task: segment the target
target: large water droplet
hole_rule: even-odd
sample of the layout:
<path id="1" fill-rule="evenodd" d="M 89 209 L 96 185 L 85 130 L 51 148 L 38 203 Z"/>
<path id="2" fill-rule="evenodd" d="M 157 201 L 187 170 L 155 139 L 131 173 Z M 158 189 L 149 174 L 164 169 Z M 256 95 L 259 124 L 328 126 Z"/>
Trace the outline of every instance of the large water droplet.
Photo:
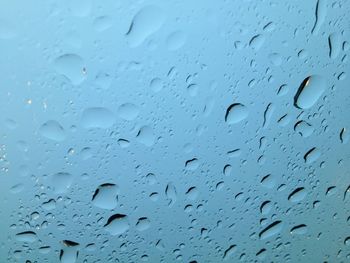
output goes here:
<path id="1" fill-rule="evenodd" d="M 32 243 L 36 241 L 37 240 L 37 236 L 35 232 L 31 231 L 24 231 L 26 232 L 21 232 L 16 234 L 16 240 L 19 241 L 28 243 Z"/>
<path id="2" fill-rule="evenodd" d="M 94 128 L 98 128 L 105 129 L 110 127 L 114 124 L 115 120 L 113 113 L 109 110 L 105 108 L 101 107 L 92 107 L 84 110 L 82 115 L 81 122 L 83 127 L 87 129 Z"/>
<path id="3" fill-rule="evenodd" d="M 261 48 L 265 41 L 265 37 L 264 36 L 259 34 L 259 35 L 254 36 L 250 41 L 249 44 L 249 46 L 253 48 L 253 50 L 257 51 Z"/>
<path id="4" fill-rule="evenodd" d="M 94 194 L 92 199 L 92 203 L 97 207 L 105 209 L 114 209 L 117 205 L 117 201 L 118 187 L 114 184 L 107 183 L 99 186 L 96 190 Z"/>
<path id="5" fill-rule="evenodd" d="M 301 225 L 294 226 L 290 231 L 291 234 L 294 235 L 301 235 L 307 233 L 307 226 L 304 224 L 299 224 Z"/>
<path id="6" fill-rule="evenodd" d="M 229 106 L 226 111 L 225 120 L 228 124 L 235 124 L 240 122 L 248 117 L 249 113 L 247 107 L 240 103 L 234 103 Z"/>
<path id="7" fill-rule="evenodd" d="M 144 145 L 148 147 L 150 147 L 154 144 L 155 140 L 155 137 L 152 128 L 148 126 L 144 126 L 140 128 L 136 138 L 137 138 L 137 141 Z"/>
<path id="8" fill-rule="evenodd" d="M 165 16 L 160 8 L 156 6 L 151 5 L 142 8 L 134 17 L 132 20 L 129 30 L 126 35 L 130 47 L 136 47 L 142 44 L 145 40 L 147 38 L 152 34 L 156 32 L 162 25 L 165 19 Z"/>
<path id="9" fill-rule="evenodd" d="M 126 215 L 122 214 L 113 214 L 108 220 L 104 227 L 111 235 L 119 235 L 124 233 L 129 229 L 129 225 L 128 218 Z"/>
<path id="10" fill-rule="evenodd" d="M 304 159 L 305 163 L 310 164 L 317 160 L 320 156 L 321 154 L 320 150 L 315 147 L 313 147 L 313 148 L 306 152 L 304 156 Z"/>
<path id="11" fill-rule="evenodd" d="M 173 183 L 171 183 L 171 182 L 167 184 L 165 191 L 166 196 L 168 200 L 168 205 L 171 206 L 176 202 L 177 198 L 177 192 L 175 187 Z"/>
<path id="12" fill-rule="evenodd" d="M 136 229 L 139 231 L 144 231 L 150 228 L 151 224 L 150 220 L 146 217 L 143 217 L 139 218 L 136 225 Z"/>
<path id="13" fill-rule="evenodd" d="M 301 201 L 306 197 L 307 193 L 307 192 L 304 187 L 300 187 L 298 188 L 297 188 L 293 191 L 292 191 L 288 197 L 288 200 L 292 202 L 299 202 Z"/>
<path id="14" fill-rule="evenodd" d="M 72 83 L 74 85 L 78 85 L 82 83 L 84 81 L 85 77 L 84 61 L 81 57 L 75 54 L 64 54 L 56 59 L 54 62 L 55 70 L 56 68 L 57 72 L 63 75 L 69 79 Z"/>
<path id="15" fill-rule="evenodd" d="M 138 115 L 140 110 L 139 109 L 135 104 L 129 103 L 125 103 L 121 105 L 120 105 L 118 109 L 118 116 L 123 119 L 128 120 L 130 121 L 135 119 Z"/>
<path id="16" fill-rule="evenodd" d="M 269 225 L 264 229 L 260 232 L 259 236 L 261 240 L 263 240 L 271 237 L 280 233 L 282 229 L 283 226 L 282 221 L 278 220 Z"/>
<path id="17" fill-rule="evenodd" d="M 63 141 L 65 138 L 65 133 L 63 128 L 57 121 L 53 120 L 46 121 L 48 122 L 43 123 L 39 129 L 39 132 L 42 136 L 51 140 L 58 141 Z"/>
<path id="18" fill-rule="evenodd" d="M 186 41 L 186 35 L 181 31 L 177 31 L 172 33 L 167 37 L 166 42 L 166 43 L 168 50 L 173 51 L 180 49 L 185 43 Z"/>
<path id="19" fill-rule="evenodd" d="M 63 248 L 61 249 L 59 258 L 61 263 L 74 263 L 77 261 L 79 253 L 78 249 L 79 247 L 79 243 L 73 241 L 67 240 L 62 240 Z"/>
<path id="20" fill-rule="evenodd" d="M 59 194 L 66 193 L 73 181 L 73 177 L 72 174 L 65 172 L 58 172 L 60 173 L 53 174 L 50 179 L 51 179 L 51 184 L 53 188 L 55 193 Z"/>
<path id="21" fill-rule="evenodd" d="M 296 123 L 294 127 L 294 130 L 298 133 L 303 137 L 306 138 L 313 134 L 314 129 L 310 124 L 305 121 L 301 120 Z"/>
<path id="22" fill-rule="evenodd" d="M 298 108 L 302 109 L 306 109 L 310 108 L 314 105 L 324 92 L 326 89 L 326 82 L 323 77 L 322 77 L 318 75 L 312 75 L 303 80 L 303 81 L 298 89 L 296 94 L 294 98 L 294 105 Z"/>

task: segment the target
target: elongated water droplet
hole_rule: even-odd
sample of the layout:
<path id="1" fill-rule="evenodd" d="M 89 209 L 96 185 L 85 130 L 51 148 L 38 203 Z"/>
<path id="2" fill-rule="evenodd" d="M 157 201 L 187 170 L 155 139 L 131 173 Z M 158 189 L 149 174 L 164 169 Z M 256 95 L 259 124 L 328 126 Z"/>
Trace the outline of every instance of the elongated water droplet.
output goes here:
<path id="1" fill-rule="evenodd" d="M 315 35 L 319 32 L 320 28 L 324 22 L 327 13 L 327 9 L 326 4 L 327 4 L 326 0 L 318 0 L 316 4 L 315 15 L 315 22 L 311 32 Z"/>
<path id="2" fill-rule="evenodd" d="M 271 237 L 280 233 L 283 227 L 282 221 L 278 220 L 269 225 L 259 233 L 259 236 L 261 240 L 263 240 Z"/>
<path id="3" fill-rule="evenodd" d="M 37 240 L 37 236 L 35 232 L 31 231 L 24 231 L 26 232 L 21 232 L 16 234 L 16 240 L 23 242 L 30 243 L 32 243 L 36 241 Z"/>
<path id="4" fill-rule="evenodd" d="M 319 158 L 321 154 L 320 150 L 319 150 L 315 147 L 313 147 L 313 148 L 306 152 L 304 156 L 304 159 L 305 163 L 310 164 L 315 161 Z"/>
<path id="5" fill-rule="evenodd" d="M 329 57 L 333 59 L 335 59 L 339 54 L 342 48 L 342 46 L 341 35 L 338 33 L 333 33 L 328 36 L 329 49 Z"/>
<path id="6" fill-rule="evenodd" d="M 298 188 L 297 188 L 293 191 L 292 191 L 288 197 L 288 200 L 292 202 L 299 202 L 301 201 L 306 197 L 307 193 L 307 192 L 304 187 L 300 187 Z"/>

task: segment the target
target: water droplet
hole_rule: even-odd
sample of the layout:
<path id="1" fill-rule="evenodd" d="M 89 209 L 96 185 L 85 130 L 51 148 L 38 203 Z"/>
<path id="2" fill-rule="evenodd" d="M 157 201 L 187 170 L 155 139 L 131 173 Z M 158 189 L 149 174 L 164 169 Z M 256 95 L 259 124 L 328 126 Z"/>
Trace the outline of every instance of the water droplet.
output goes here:
<path id="1" fill-rule="evenodd" d="M 43 123 L 39 129 L 39 132 L 42 136 L 51 140 L 59 142 L 64 140 L 66 136 L 65 137 L 65 132 L 62 126 L 57 121 L 53 120 L 46 121 L 48 122 Z"/>
<path id="2" fill-rule="evenodd" d="M 262 46 L 263 45 L 265 41 L 265 37 L 264 36 L 259 34 L 259 35 L 254 36 L 250 41 L 248 45 L 254 49 L 252 50 L 259 51 Z"/>
<path id="3" fill-rule="evenodd" d="M 341 35 L 338 33 L 333 33 L 328 36 L 329 49 L 329 57 L 333 59 L 337 58 L 342 48 L 342 44 Z"/>
<path id="4" fill-rule="evenodd" d="M 300 121 L 299 121 L 295 124 L 294 129 L 297 133 L 299 133 L 302 137 L 306 138 L 310 136 L 313 132 L 314 130 L 312 126 L 308 123 L 302 120 Z"/>
<path id="5" fill-rule="evenodd" d="M 82 126 L 87 129 L 96 128 L 106 129 L 110 127 L 114 124 L 115 120 L 115 118 L 112 112 L 106 108 L 100 107 L 92 107 L 84 110 L 81 119 Z"/>
<path id="6" fill-rule="evenodd" d="M 224 253 L 223 258 L 225 260 L 229 259 L 233 254 L 236 251 L 237 247 L 236 245 L 230 245 L 232 246 L 228 246 L 230 247 L 226 249 Z"/>
<path id="7" fill-rule="evenodd" d="M 326 89 L 326 81 L 320 76 L 316 75 L 312 75 L 304 79 L 299 88 L 294 98 L 294 104 L 297 108 L 304 109 L 308 109 L 312 107 L 317 101 L 319 99 Z"/>
<path id="8" fill-rule="evenodd" d="M 151 147 L 155 142 L 155 137 L 152 128 L 148 126 L 145 126 L 141 127 L 137 135 L 137 141 L 148 147 Z"/>
<path id="9" fill-rule="evenodd" d="M 78 249 L 79 245 L 80 244 L 73 241 L 68 240 L 64 240 L 62 241 L 63 247 L 60 251 L 60 255 L 59 258 L 61 263 L 74 263 L 77 261 L 79 253 Z"/>
<path id="10" fill-rule="evenodd" d="M 168 50 L 173 51 L 180 49 L 185 43 L 186 41 L 186 35 L 181 31 L 175 31 L 168 36 L 166 40 L 166 43 Z"/>
<path id="11" fill-rule="evenodd" d="M 290 231 L 291 234 L 294 235 L 301 235 L 307 233 L 307 226 L 304 224 L 299 224 L 301 225 L 294 226 Z"/>
<path id="12" fill-rule="evenodd" d="M 269 56 L 269 58 L 272 64 L 277 67 L 281 66 L 282 62 L 282 56 L 278 53 L 271 53 Z"/>
<path id="13" fill-rule="evenodd" d="M 265 187 L 269 189 L 272 189 L 276 184 L 275 177 L 273 175 L 269 174 L 265 176 L 261 179 L 261 184 L 264 188 Z"/>
<path id="14" fill-rule="evenodd" d="M 63 75 L 69 79 L 73 85 L 79 85 L 84 81 L 85 77 L 85 70 L 84 63 L 83 59 L 79 56 L 75 54 L 65 54 L 55 59 L 57 60 L 54 61 L 54 65 L 57 72 Z"/>
<path id="15" fill-rule="evenodd" d="M 106 16 L 100 16 L 96 18 L 95 19 L 93 23 L 94 29 L 99 32 L 100 32 L 104 31 L 108 29 L 112 26 L 112 22 L 110 18 Z"/>
<path id="16" fill-rule="evenodd" d="M 190 187 L 186 193 L 187 198 L 190 200 L 196 200 L 199 194 L 199 192 L 197 188 L 195 187 Z"/>
<path id="17" fill-rule="evenodd" d="M 72 0 L 74 1 L 69 1 L 67 2 L 69 9 L 74 16 L 81 17 L 85 17 L 89 15 L 91 11 L 92 7 L 92 0 L 83 0 L 85 1 L 79 0 Z"/>
<path id="18" fill-rule="evenodd" d="M 234 103 L 229 106 L 226 111 L 225 120 L 228 124 L 234 124 L 238 123 L 242 121 L 248 117 L 249 113 L 247 109 L 243 104 L 239 103 Z"/>
<path id="19" fill-rule="evenodd" d="M 165 190 L 165 193 L 168 200 L 168 205 L 171 206 L 176 202 L 177 198 L 177 192 L 175 186 L 174 187 L 173 183 L 168 183 Z"/>
<path id="20" fill-rule="evenodd" d="M 186 170 L 193 171 L 195 171 L 199 166 L 199 160 L 197 158 L 193 158 L 193 159 L 188 160 L 185 162 L 185 166 Z"/>
<path id="21" fill-rule="evenodd" d="M 106 183 L 101 185 L 96 189 L 94 194 L 92 198 L 92 202 L 94 206 L 104 209 L 114 209 L 117 205 L 117 200 L 118 188 L 115 184 L 107 183 Z"/>
<path id="22" fill-rule="evenodd" d="M 126 34 L 127 40 L 131 48 L 132 47 L 136 47 L 140 45 L 151 35 L 160 29 L 165 19 L 162 9 L 156 6 L 150 5 L 151 6 L 146 6 L 141 9 L 133 18 L 128 31 Z"/>
<path id="23" fill-rule="evenodd" d="M 51 179 L 51 184 L 56 194 L 61 194 L 66 193 L 73 182 L 73 177 L 70 173 L 64 172 L 58 172 L 60 173 L 53 174 L 50 179 Z"/>
<path id="24" fill-rule="evenodd" d="M 319 31 L 323 23 L 324 23 L 327 12 L 327 0 L 318 0 L 316 4 L 315 17 L 315 23 L 312 29 L 312 34 L 316 35 Z"/>
<path id="25" fill-rule="evenodd" d="M 108 90 L 110 87 L 112 83 L 112 78 L 109 74 L 102 72 L 101 72 L 96 75 L 96 80 L 95 78 L 96 83 L 100 88 L 104 90 Z"/>
<path id="26" fill-rule="evenodd" d="M 271 237 L 280 233 L 283 227 L 282 221 L 278 220 L 269 225 L 259 233 L 259 238 L 262 240 L 267 239 Z"/>
<path id="27" fill-rule="evenodd" d="M 271 201 L 266 201 L 262 203 L 260 207 L 260 211 L 262 215 L 267 215 L 272 209 L 272 205 Z"/>
<path id="28" fill-rule="evenodd" d="M 339 136 L 340 138 L 341 143 L 345 143 L 344 144 L 348 142 L 350 137 L 348 130 L 346 128 L 342 128 Z"/>
<path id="29" fill-rule="evenodd" d="M 118 143 L 121 148 L 126 148 L 130 146 L 130 141 L 126 139 L 121 139 L 123 138 L 119 139 L 118 138 Z"/>
<path id="30" fill-rule="evenodd" d="M 150 88 L 151 88 L 153 92 L 158 92 L 162 90 L 163 88 L 163 84 L 161 79 L 159 78 L 153 78 L 150 83 Z"/>
<path id="31" fill-rule="evenodd" d="M 303 200 L 306 197 L 307 193 L 307 192 L 304 187 L 299 187 L 297 188 L 293 191 L 292 191 L 288 197 L 288 200 L 292 202 L 299 202 Z"/>
<path id="32" fill-rule="evenodd" d="M 117 112 L 119 117 L 126 120 L 131 121 L 135 119 L 139 114 L 140 110 L 139 109 L 135 104 L 129 103 L 125 103 L 121 105 L 120 105 Z"/>
<path id="33" fill-rule="evenodd" d="M 129 229 L 129 225 L 128 218 L 126 215 L 122 214 L 113 214 L 108 220 L 104 227 L 110 234 L 114 236 L 116 235 L 120 235 L 124 233 Z"/>
<path id="34" fill-rule="evenodd" d="M 37 241 L 37 236 L 35 232 L 31 231 L 24 231 L 26 232 L 21 232 L 16 234 L 16 240 L 21 242 L 32 243 L 36 241 Z"/>
<path id="35" fill-rule="evenodd" d="M 269 103 L 266 108 L 264 112 L 263 125 L 264 128 L 266 128 L 269 124 L 275 109 L 274 105 L 271 103 Z"/>
<path id="36" fill-rule="evenodd" d="M 151 224 L 150 220 L 146 217 L 143 217 L 139 218 L 136 224 L 136 229 L 139 231 L 144 231 L 150 228 Z"/>
<path id="37" fill-rule="evenodd" d="M 313 147 L 313 148 L 306 152 L 304 156 L 304 159 L 305 163 L 310 164 L 317 160 L 320 156 L 321 154 L 320 150 L 319 150 L 315 147 Z"/>
<path id="38" fill-rule="evenodd" d="M 16 194 L 22 192 L 24 188 L 24 184 L 20 183 L 16 184 L 10 188 L 10 192 L 14 194 Z"/>

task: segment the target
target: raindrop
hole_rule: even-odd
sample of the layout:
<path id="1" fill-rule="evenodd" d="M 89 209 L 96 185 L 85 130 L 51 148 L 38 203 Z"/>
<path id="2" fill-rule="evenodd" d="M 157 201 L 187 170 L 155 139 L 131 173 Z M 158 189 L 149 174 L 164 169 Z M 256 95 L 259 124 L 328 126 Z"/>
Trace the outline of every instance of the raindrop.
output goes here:
<path id="1" fill-rule="evenodd" d="M 259 238 L 262 240 L 269 238 L 276 235 L 280 233 L 283 227 L 282 221 L 278 220 L 269 225 L 259 233 Z"/>
<path id="2" fill-rule="evenodd" d="M 139 218 L 136 224 L 136 229 L 139 231 L 144 231 L 150 228 L 151 224 L 150 220 L 146 217 L 143 217 Z"/>
<path id="3" fill-rule="evenodd" d="M 94 194 L 92 198 L 92 202 L 94 206 L 104 209 L 114 209 L 117 205 L 117 200 L 118 188 L 115 184 L 107 183 L 106 183 L 101 185 L 96 189 Z"/>
<path id="4" fill-rule="evenodd" d="M 259 51 L 262 46 L 263 45 L 265 41 L 265 37 L 264 36 L 259 34 L 259 35 L 254 36 L 250 41 L 249 44 L 250 48 L 251 46 L 253 50 L 258 51 Z"/>
<path id="5" fill-rule="evenodd" d="M 96 128 L 106 129 L 110 127 L 114 124 L 115 120 L 115 118 L 112 112 L 106 108 L 100 107 L 92 107 L 84 110 L 81 119 L 82 126 L 87 129 Z"/>
<path id="6" fill-rule="evenodd" d="M 313 148 L 306 152 L 304 156 L 304 159 L 305 163 L 310 164 L 317 160 L 320 156 L 321 154 L 320 150 L 319 150 L 315 147 L 313 147 Z"/>
<path id="7" fill-rule="evenodd" d="M 177 198 L 177 192 L 175 186 L 174 187 L 173 183 L 168 183 L 165 190 L 165 193 L 168 200 L 168 206 L 171 206 L 176 202 Z"/>
<path id="8" fill-rule="evenodd" d="M 156 6 L 150 5 L 151 6 L 146 6 L 141 9 L 133 18 L 128 31 L 126 34 L 127 40 L 131 48 L 132 47 L 136 47 L 140 45 L 151 35 L 160 29 L 164 22 L 165 18 L 163 12 L 160 8 Z"/>
<path id="9" fill-rule="evenodd" d="M 122 214 L 115 214 L 110 217 L 109 218 L 107 222 L 104 226 L 104 227 L 110 234 L 114 236 L 116 235 L 120 235 L 124 233 L 129 229 L 129 225 L 128 218 L 126 215 Z"/>
<path id="10" fill-rule="evenodd" d="M 166 40 L 166 43 L 168 50 L 173 51 L 180 49 L 185 43 L 186 41 L 186 35 L 181 31 L 175 31 L 168 36 Z"/>
<path id="11" fill-rule="evenodd" d="M 16 240 L 21 242 L 32 243 L 36 241 L 37 241 L 37 236 L 35 232 L 31 231 L 24 231 L 26 232 L 21 232 L 16 234 Z"/>
<path id="12" fill-rule="evenodd" d="M 317 101 L 319 99 L 326 89 L 326 81 L 320 76 L 316 75 L 312 75 L 304 79 L 297 91 L 295 96 L 294 99 L 294 106 L 301 109 L 308 109 L 312 107 Z"/>
<path id="13" fill-rule="evenodd" d="M 83 59 L 79 56 L 75 54 L 65 54 L 55 59 L 54 64 L 56 71 L 69 79 L 73 85 L 79 85 L 84 81 L 85 77 L 85 70 L 84 63 Z"/>
<path id="14" fill-rule="evenodd" d="M 323 23 L 324 23 L 327 12 L 327 5 L 326 7 L 327 2 L 326 1 L 328 0 L 318 0 L 316 4 L 315 17 L 315 22 L 311 32 L 315 35 L 318 33 Z"/>
<path id="15" fill-rule="evenodd" d="M 294 127 L 294 130 L 298 133 L 303 137 L 306 138 L 313 134 L 314 129 L 310 124 L 305 121 L 301 120 L 296 123 Z"/>
<path id="16" fill-rule="evenodd" d="M 73 177 L 70 173 L 64 172 L 58 172 L 60 173 L 53 174 L 50 179 L 51 179 L 51 184 L 56 194 L 61 194 L 66 193 L 73 182 Z"/>
<path id="17" fill-rule="evenodd" d="M 137 141 L 144 145 L 148 147 L 150 147 L 155 143 L 155 139 L 156 139 L 152 129 L 150 126 L 144 126 L 140 128 L 136 137 Z"/>
<path id="18" fill-rule="evenodd" d="M 80 244 L 73 241 L 67 240 L 62 240 L 63 248 L 61 249 L 59 258 L 61 263 L 74 263 L 77 261 L 79 253 L 78 249 L 79 245 Z"/>
<path id="19" fill-rule="evenodd" d="M 299 187 L 297 188 L 291 192 L 289 196 L 288 195 L 288 200 L 292 202 L 299 202 L 301 201 L 306 197 L 307 193 L 307 192 L 304 187 Z"/>
<path id="20" fill-rule="evenodd" d="M 247 109 L 243 104 L 239 103 L 234 103 L 227 108 L 225 118 L 226 123 L 230 124 L 234 124 L 238 123 L 242 121 L 248 117 L 249 113 Z"/>
<path id="21" fill-rule="evenodd" d="M 294 235 L 301 235 L 307 233 L 307 226 L 304 224 L 299 224 L 301 225 L 294 226 L 290 231 L 291 234 Z"/>
<path id="22" fill-rule="evenodd" d="M 341 35 L 338 33 L 333 33 L 328 36 L 329 49 L 329 57 L 333 59 L 337 58 L 342 48 L 342 44 Z"/>
<path id="23" fill-rule="evenodd" d="M 135 119 L 139 114 L 139 109 L 135 104 L 129 103 L 125 103 L 121 105 L 120 105 L 117 112 L 119 117 L 125 120 L 131 121 Z"/>
<path id="24" fill-rule="evenodd" d="M 53 120 L 46 121 L 48 122 L 43 123 L 39 129 L 39 133 L 44 137 L 51 140 L 59 142 L 64 140 L 66 136 L 65 137 L 65 132 L 63 128 L 57 121 Z"/>

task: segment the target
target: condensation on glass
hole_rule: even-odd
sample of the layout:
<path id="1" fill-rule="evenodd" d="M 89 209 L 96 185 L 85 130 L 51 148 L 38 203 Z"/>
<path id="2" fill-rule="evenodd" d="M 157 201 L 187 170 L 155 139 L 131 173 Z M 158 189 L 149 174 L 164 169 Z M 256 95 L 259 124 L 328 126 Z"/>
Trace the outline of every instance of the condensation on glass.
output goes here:
<path id="1" fill-rule="evenodd" d="M 34 1 L 3 0 L 0 9 L 0 228 L 0 262 L 50 263 L 161 262 L 211 263 L 224 262 L 350 262 L 350 132 L 350 84 L 349 80 L 350 2 L 345 0 L 193 1 L 100 1 L 96 0 Z"/>

